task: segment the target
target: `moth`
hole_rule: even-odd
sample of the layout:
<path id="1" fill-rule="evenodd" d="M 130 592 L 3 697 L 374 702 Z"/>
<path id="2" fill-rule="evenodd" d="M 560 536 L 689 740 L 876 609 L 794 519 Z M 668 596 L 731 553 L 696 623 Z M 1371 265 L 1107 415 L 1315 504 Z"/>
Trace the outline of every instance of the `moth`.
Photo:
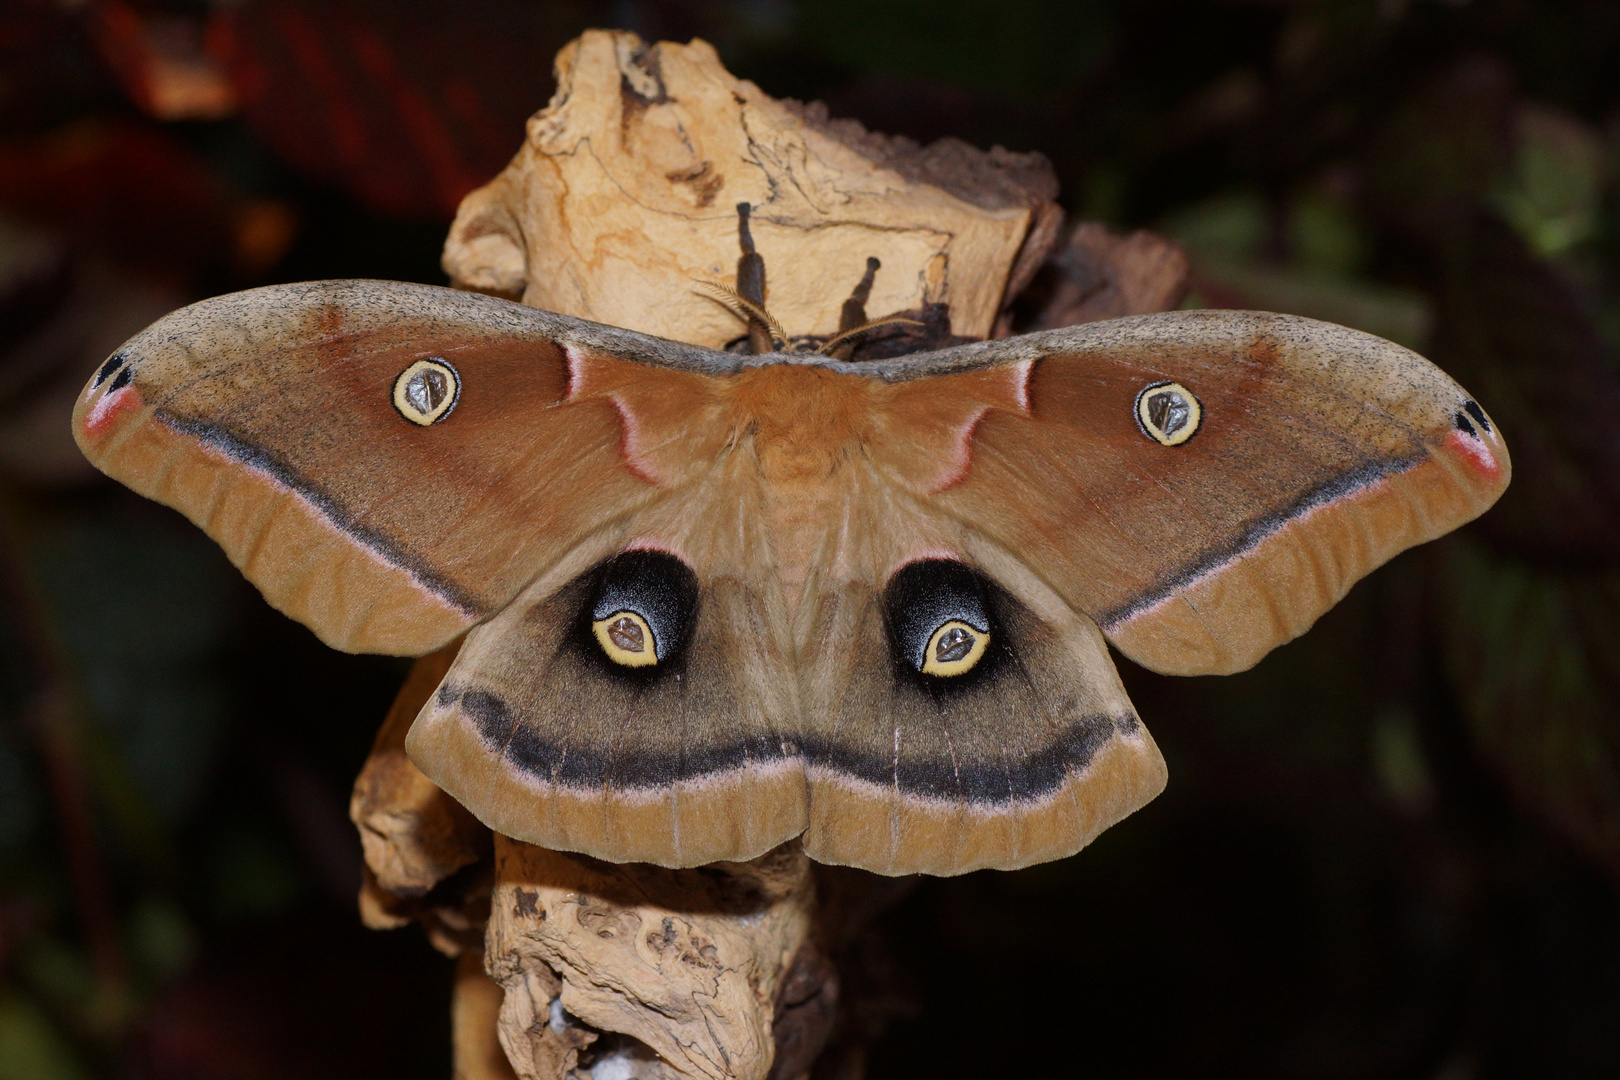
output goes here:
<path id="1" fill-rule="evenodd" d="M 461 639 L 459 651 L 408 735 L 411 760 L 495 831 L 546 847 L 677 867 L 754 857 L 796 836 L 812 858 L 892 874 L 1018 867 L 1071 854 L 1162 790 L 1166 765 L 1123 690 L 1108 647 L 1155 671 L 1185 675 L 1241 671 L 1306 629 L 1370 569 L 1483 513 L 1509 483 L 1510 458 L 1494 423 L 1464 390 L 1417 354 L 1361 332 L 1281 314 L 1200 310 L 1127 318 L 865 362 L 784 350 L 754 325 L 767 350 L 748 355 L 691 346 L 461 291 L 402 283 L 334 281 L 268 287 L 206 300 L 165 317 L 114 353 L 90 378 L 71 420 L 82 451 L 104 472 L 196 521 L 275 606 L 341 650 L 421 656 Z"/>

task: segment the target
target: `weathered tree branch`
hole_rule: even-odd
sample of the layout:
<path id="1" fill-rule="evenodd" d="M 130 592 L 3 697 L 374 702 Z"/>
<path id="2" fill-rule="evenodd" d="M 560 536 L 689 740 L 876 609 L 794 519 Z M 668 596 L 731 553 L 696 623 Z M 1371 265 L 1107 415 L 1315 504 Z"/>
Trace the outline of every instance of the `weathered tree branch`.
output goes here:
<path id="1" fill-rule="evenodd" d="M 1186 274 L 1174 247 L 1142 233 L 1122 241 L 1091 225 L 1075 231 L 1057 263 L 1048 259 L 1064 240 L 1054 177 L 1044 158 L 946 140 L 924 147 L 828 117 L 823 106 L 778 101 L 727 73 L 706 43 L 645 45 L 632 34 L 592 31 L 558 54 L 558 93 L 529 123 L 527 140 L 503 174 L 465 199 L 446 244 L 443 263 L 453 283 L 580 317 L 719 348 L 744 337 L 746 326 L 693 287 L 695 279 L 733 284 L 739 251 L 736 205 L 747 202 L 768 278 L 767 305 L 791 334 L 833 334 L 844 302 L 872 256 L 881 261 L 865 310 L 873 316 L 910 311 L 928 326 L 885 328 L 864 348 L 892 350 L 1009 332 L 1012 299 L 1044 269 L 1053 284 L 1041 326 L 1152 309 L 1177 302 Z M 860 999 L 840 988 L 839 963 L 852 972 L 872 954 L 860 935 L 906 885 L 854 871 L 814 867 L 794 842 L 751 862 L 676 871 L 641 865 L 617 866 L 495 837 L 491 863 L 489 834 L 404 758 L 403 734 L 450 664 L 454 648 L 417 662 L 356 785 L 351 812 L 364 840 L 368 876 L 361 903 L 368 926 L 422 923 L 441 950 L 462 955 L 455 985 L 456 1076 L 465 1080 L 555 1080 L 592 1069 L 625 1078 L 797 1079 L 826 1051 L 830 1076 L 858 1080 L 885 991 L 860 977 Z M 480 940 L 488 979 L 471 959 Z"/>

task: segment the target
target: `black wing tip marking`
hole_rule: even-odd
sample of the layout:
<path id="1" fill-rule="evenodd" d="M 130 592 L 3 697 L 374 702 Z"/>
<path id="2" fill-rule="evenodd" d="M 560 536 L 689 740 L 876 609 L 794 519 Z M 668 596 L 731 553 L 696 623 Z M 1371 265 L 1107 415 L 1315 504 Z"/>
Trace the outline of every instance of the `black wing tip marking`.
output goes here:
<path id="1" fill-rule="evenodd" d="M 126 353 L 121 349 L 112 354 L 97 371 L 92 381 L 92 388 L 98 388 L 110 378 L 114 372 L 124 365 L 128 358 Z"/>

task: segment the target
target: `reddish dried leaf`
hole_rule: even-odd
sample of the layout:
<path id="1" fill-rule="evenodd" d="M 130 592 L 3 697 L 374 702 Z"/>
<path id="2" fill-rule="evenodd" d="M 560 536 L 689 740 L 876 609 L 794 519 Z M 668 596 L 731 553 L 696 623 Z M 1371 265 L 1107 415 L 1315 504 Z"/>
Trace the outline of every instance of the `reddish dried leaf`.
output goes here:
<path id="1" fill-rule="evenodd" d="M 521 144 L 524 119 L 543 104 L 550 90 L 549 59 L 563 39 L 543 32 L 520 5 L 492 0 L 458 4 L 454 8 L 384 7 L 355 0 L 317 5 L 296 0 L 270 0 L 222 13 L 211 30 L 210 45 L 226 62 L 250 125 L 284 158 L 307 175 L 350 192 L 373 209 L 394 216 L 450 218 L 465 193 L 494 176 Z"/>

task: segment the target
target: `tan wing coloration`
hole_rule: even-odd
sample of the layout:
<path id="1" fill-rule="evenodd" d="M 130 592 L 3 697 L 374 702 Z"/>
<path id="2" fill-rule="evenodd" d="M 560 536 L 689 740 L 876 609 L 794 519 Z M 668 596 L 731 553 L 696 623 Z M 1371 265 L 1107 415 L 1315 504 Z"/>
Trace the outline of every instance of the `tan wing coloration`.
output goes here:
<path id="1" fill-rule="evenodd" d="M 407 748 L 429 775 L 498 831 L 547 847 L 583 851 L 611 860 L 686 866 L 757 856 L 804 831 L 808 804 L 794 737 L 798 717 L 787 618 L 764 526 L 757 475 L 748 474 L 746 455 L 725 447 L 709 457 L 715 465 L 673 498 L 636 514 L 627 525 L 594 538 L 471 634 L 444 683 L 412 728 Z M 594 609 L 616 580 L 630 587 L 599 613 L 610 619 L 617 607 L 637 610 L 654 639 L 643 655 L 658 654 L 647 667 L 615 664 L 592 632 Z M 656 414 L 635 412 L 637 433 L 663 438 Z M 650 475 L 664 475 L 656 452 L 639 463 Z M 650 599 L 674 608 L 661 614 L 638 603 Z"/>
<path id="2" fill-rule="evenodd" d="M 1033 567 L 1073 607 L 1091 617 L 1126 655 L 1157 671 L 1182 675 L 1226 673 L 1249 668 L 1272 648 L 1304 632 L 1360 578 L 1404 549 L 1435 538 L 1482 514 L 1508 485 L 1512 466 L 1500 434 L 1477 403 L 1442 371 L 1410 351 L 1365 333 L 1296 317 L 1252 312 L 1190 311 L 1115 320 L 936 354 L 924 369 L 952 369 L 974 362 L 974 350 L 1032 364 L 1027 415 L 992 411 L 975 431 L 972 466 L 961 482 L 938 492 L 936 503 Z M 1166 383 L 1185 388 L 1200 405 L 1195 432 L 1178 445 L 1162 445 L 1138 421 L 1136 402 L 1143 389 Z"/>
<path id="3" fill-rule="evenodd" d="M 408 742 L 414 761 L 493 827 L 534 844 L 680 866 L 752 856 L 801 833 L 813 857 L 895 873 L 955 873 L 986 866 L 1015 867 L 1071 853 L 1163 788 L 1164 765 L 1125 697 L 1097 630 L 1029 576 L 1007 567 L 1038 603 L 1022 601 L 981 573 L 1000 639 L 977 677 L 951 688 L 894 663 L 884 593 L 896 570 L 918 560 L 960 558 L 961 529 L 894 485 L 890 473 L 923 485 L 945 482 L 964 467 L 972 425 L 992 406 L 1013 408 L 1026 371 L 1018 367 L 945 376 L 934 382 L 891 385 L 844 366 L 757 364 L 709 386 L 710 429 L 724 434 L 698 455 L 707 469 L 573 555 L 470 636 L 437 697 L 421 714 Z M 612 614 L 594 600 L 626 557 L 670 561 L 661 582 L 691 571 L 691 633 L 676 654 L 649 667 L 615 667 L 585 629 L 592 616 Z M 612 386 L 625 416 L 627 456 L 640 476 L 671 476 L 693 456 L 681 410 L 587 361 L 579 369 L 584 386 Z"/>
<path id="4" fill-rule="evenodd" d="M 1144 317 L 862 365 L 799 356 L 731 357 L 447 290 L 369 282 L 261 289 L 185 309 L 135 339 L 92 378 L 73 425 L 91 460 L 138 490 L 181 508 L 211 532 L 274 603 L 344 648 L 422 653 L 471 627 L 454 664 L 408 736 L 413 761 L 495 830 L 544 846 L 677 866 L 751 857 L 801 833 L 812 857 L 894 874 L 1021 866 L 1071 853 L 1162 789 L 1165 766 L 1121 687 L 1103 638 L 1161 671 L 1236 670 L 1296 634 L 1378 563 L 1483 511 L 1507 483 L 1507 453 L 1480 407 L 1426 361 L 1377 339 L 1302 319 L 1215 311 Z"/>
<path id="5" fill-rule="evenodd" d="M 74 410 L 73 433 L 90 461 L 134 490 L 182 511 L 212 536 L 271 603 L 339 649 L 411 655 L 432 650 L 498 610 L 531 578 L 601 526 L 651 499 L 658 489 L 622 463 L 620 421 L 610 396 L 570 395 L 570 357 L 599 356 L 615 345 L 611 330 L 468 293 L 395 283 L 321 282 L 254 290 L 203 302 L 169 315 L 127 343 L 92 378 Z M 431 357 L 446 362 L 460 382 L 447 414 L 426 427 L 406 420 L 394 403 L 395 382 L 413 363 Z M 648 347 L 696 366 L 715 354 L 631 334 L 631 354 L 655 360 Z M 639 367 L 657 385 L 698 377 L 666 368 Z"/>
<path id="6" fill-rule="evenodd" d="M 804 574 L 795 623 L 802 707 L 799 741 L 810 791 L 810 823 L 803 842 L 812 858 L 888 873 L 956 874 L 982 868 L 1015 868 L 1069 855 L 1159 793 L 1165 782 L 1165 765 L 1122 688 L 1100 633 L 1017 561 L 1001 555 L 916 493 L 954 484 L 970 467 L 973 433 L 991 411 L 1023 416 L 1028 364 L 1015 364 L 893 385 L 858 374 L 829 374 L 830 387 L 849 396 L 844 406 L 862 421 L 845 425 L 801 411 L 758 425 L 761 445 L 796 444 L 788 424 L 809 418 L 815 431 L 851 430 L 849 445 L 829 445 L 827 462 L 806 472 L 829 480 L 801 494 Z M 988 631 L 989 645 L 972 670 L 947 678 L 921 672 L 905 643 L 907 613 L 950 601 L 952 591 L 979 613 L 969 621 Z M 784 386 L 772 399 L 802 401 L 816 396 Z M 925 638 L 950 612 L 922 613 Z"/>

